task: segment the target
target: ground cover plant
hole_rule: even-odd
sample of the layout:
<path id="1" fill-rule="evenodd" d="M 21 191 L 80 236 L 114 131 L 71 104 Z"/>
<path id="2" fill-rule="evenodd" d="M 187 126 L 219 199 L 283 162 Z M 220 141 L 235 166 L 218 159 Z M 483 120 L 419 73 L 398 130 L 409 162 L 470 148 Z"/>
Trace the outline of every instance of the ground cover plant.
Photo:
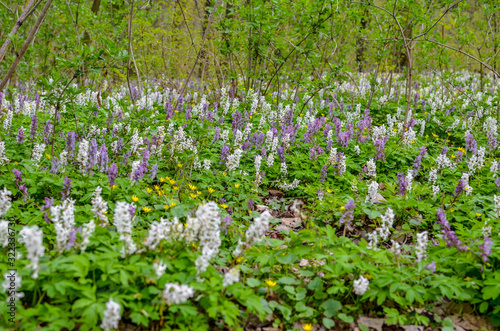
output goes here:
<path id="1" fill-rule="evenodd" d="M 279 91 L 264 95 L 241 86 L 203 92 L 194 82 L 177 91 L 159 83 L 133 85 L 135 104 L 128 98 L 126 86 L 107 86 L 101 94 L 61 79 L 23 85 L 0 97 L 0 108 L 4 110 L 0 147 L 0 241 L 4 254 L 0 267 L 5 280 L 0 298 L 5 303 L 15 292 L 14 310 L 6 304 L 0 306 L 3 326 L 20 330 L 113 329 L 135 326 L 141 329 L 253 329 L 268 327 L 286 330 L 345 329 L 355 325 L 367 330 L 371 320 L 387 325 L 415 325 L 452 330 L 458 313 L 481 317 L 484 329 L 500 326 L 500 279 L 499 262 L 500 168 L 497 137 L 500 91 L 492 76 L 481 91 L 479 75 L 461 72 L 446 74 L 450 85 L 442 85 L 440 76 L 432 74 L 418 76 L 405 126 L 404 75 L 389 84 L 388 75 L 380 75 L 373 96 L 366 75 L 360 74 L 350 83 L 336 84 L 317 93 L 283 83 Z M 370 109 L 364 107 L 369 97 L 373 99 Z"/>
<path id="2" fill-rule="evenodd" d="M 222 0 L 1 0 L 0 5 L 0 253 L 0 330 L 237 330 L 254 331 L 303 330 L 498 330 L 500 326 L 500 162 L 498 128 L 500 117 L 500 2 L 496 0 L 358 0 L 290 1 Z"/>

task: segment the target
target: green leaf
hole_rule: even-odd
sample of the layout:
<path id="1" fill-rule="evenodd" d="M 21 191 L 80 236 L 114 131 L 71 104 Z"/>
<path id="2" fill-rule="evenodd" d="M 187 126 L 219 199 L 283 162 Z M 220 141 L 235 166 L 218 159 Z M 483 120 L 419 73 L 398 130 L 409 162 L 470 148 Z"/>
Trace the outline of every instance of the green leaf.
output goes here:
<path id="1" fill-rule="evenodd" d="M 335 322 L 332 319 L 328 318 L 323 318 L 323 324 L 327 329 L 331 328 L 335 326 Z"/>
<path id="2" fill-rule="evenodd" d="M 330 318 L 335 316 L 336 315 L 338 311 L 342 309 L 342 305 L 340 302 L 333 299 L 329 299 L 322 303 L 320 307 L 324 310 L 324 314 L 325 316 Z"/>
<path id="3" fill-rule="evenodd" d="M 255 287 L 260 285 L 261 283 L 261 281 L 254 278 L 248 278 L 246 282 L 247 282 L 247 284 L 251 287 Z"/>
<path id="4" fill-rule="evenodd" d="M 283 256 L 284 255 L 280 255 L 277 257 L 277 261 L 283 264 L 290 264 L 295 262 L 299 259 L 298 258 L 295 254 L 291 253 Z"/>
<path id="5" fill-rule="evenodd" d="M 338 318 L 345 322 L 346 323 L 352 323 L 354 320 L 352 316 L 347 316 L 347 315 L 343 313 L 339 313 L 341 314 L 338 314 Z"/>
<path id="6" fill-rule="evenodd" d="M 285 276 L 286 277 L 281 277 L 278 281 L 278 283 L 286 285 L 294 285 L 298 283 L 298 280 L 297 282 L 296 278 Z"/>

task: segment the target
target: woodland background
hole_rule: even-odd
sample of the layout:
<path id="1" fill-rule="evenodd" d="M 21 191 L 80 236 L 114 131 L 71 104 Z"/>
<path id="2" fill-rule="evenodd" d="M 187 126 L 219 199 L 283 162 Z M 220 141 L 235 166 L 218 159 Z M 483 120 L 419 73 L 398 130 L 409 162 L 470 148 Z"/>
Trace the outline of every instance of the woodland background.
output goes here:
<path id="1" fill-rule="evenodd" d="M 203 83 L 207 89 L 212 83 L 214 88 L 237 83 L 236 79 L 244 80 L 245 88 L 276 90 L 283 79 L 290 83 L 305 81 L 320 90 L 334 81 L 349 81 L 353 72 L 380 72 L 392 79 L 392 72 L 402 72 L 410 66 L 413 71 L 423 72 L 466 69 L 486 74 L 492 70 L 497 71 L 500 61 L 500 0 L 478 1 L 421 0 L 391 1 L 300 0 L 288 1 L 249 0 L 223 1 L 178 0 L 162 1 L 86 0 L 24 1 L 1 0 L 0 5 L 0 40 L 3 44 L 10 37 L 12 42 L 0 64 L 0 71 L 3 78 L 20 52 L 44 6 L 49 6 L 46 15 L 15 71 L 10 78 L 9 83 L 32 81 L 57 75 L 76 75 L 80 83 L 90 84 L 98 82 L 104 75 L 113 82 L 122 82 L 126 79 L 147 82 L 155 79 L 175 85 L 189 77 Z M 23 10 L 28 7 L 32 8 L 29 16 L 16 33 L 11 33 Z"/>

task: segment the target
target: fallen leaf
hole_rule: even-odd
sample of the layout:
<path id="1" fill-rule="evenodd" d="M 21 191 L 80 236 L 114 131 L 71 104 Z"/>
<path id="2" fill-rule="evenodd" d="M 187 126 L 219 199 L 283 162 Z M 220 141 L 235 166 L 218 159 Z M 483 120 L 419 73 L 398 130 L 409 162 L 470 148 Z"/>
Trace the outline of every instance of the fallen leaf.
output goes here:
<path id="1" fill-rule="evenodd" d="M 384 324 L 385 320 L 384 318 L 371 318 L 364 316 L 359 316 L 357 323 L 360 324 L 367 326 L 372 329 L 374 329 L 378 331 L 382 331 L 382 328 Z"/>

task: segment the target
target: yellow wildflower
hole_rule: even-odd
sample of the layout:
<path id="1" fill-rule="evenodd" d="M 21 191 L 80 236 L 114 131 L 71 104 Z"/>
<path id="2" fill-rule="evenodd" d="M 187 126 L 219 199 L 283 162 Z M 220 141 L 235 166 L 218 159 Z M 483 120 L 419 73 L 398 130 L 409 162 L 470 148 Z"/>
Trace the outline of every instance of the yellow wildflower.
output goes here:
<path id="1" fill-rule="evenodd" d="M 146 188 L 147 193 L 151 193 L 152 191 L 152 189 L 148 187 L 147 190 Z"/>
<path id="2" fill-rule="evenodd" d="M 47 152 L 46 155 L 46 157 L 49 159 L 51 159 L 51 154 L 50 156 Z"/>
<path id="3" fill-rule="evenodd" d="M 211 188 L 208 189 L 209 194 L 211 194 L 215 192 L 215 190 Z"/>
<path id="4" fill-rule="evenodd" d="M 192 190 L 196 190 L 196 186 L 192 185 L 193 184 L 188 184 L 188 187 Z"/>
<path id="5" fill-rule="evenodd" d="M 183 165 L 179 163 L 178 165 L 177 163 L 177 165 L 180 169 Z"/>
<path id="6" fill-rule="evenodd" d="M 118 186 L 114 185 L 112 185 L 111 188 L 114 189 L 118 188 Z"/>
<path id="7" fill-rule="evenodd" d="M 239 263 L 245 258 L 242 256 L 238 258 L 237 261 Z"/>
<path id="8" fill-rule="evenodd" d="M 160 180 L 160 182 L 164 182 L 165 180 L 165 178 L 161 177 Z"/>
<path id="9" fill-rule="evenodd" d="M 226 204 L 221 204 L 220 206 L 225 209 L 228 207 Z"/>
<path id="10" fill-rule="evenodd" d="M 193 199 L 197 197 L 197 195 L 193 193 L 190 194 L 191 198 L 193 198 Z"/>
<path id="11" fill-rule="evenodd" d="M 142 208 L 144 212 L 145 210 L 146 213 L 151 211 L 151 208 L 145 206 L 145 207 Z"/>
<path id="12" fill-rule="evenodd" d="M 139 199 L 137 196 L 133 195 L 132 196 L 132 200 L 135 202 L 137 202 Z"/>
<path id="13" fill-rule="evenodd" d="M 477 218 L 478 217 L 482 216 L 482 214 L 480 213 L 476 213 Z"/>
<path id="14" fill-rule="evenodd" d="M 345 210 L 345 206 L 341 206 L 341 209 L 344 210 Z"/>
<path id="15" fill-rule="evenodd" d="M 240 186 L 240 184 L 235 184 L 235 188 L 239 188 Z"/>
<path id="16" fill-rule="evenodd" d="M 176 203 L 174 202 L 170 204 L 170 207 L 172 207 L 176 205 Z"/>
<path id="17" fill-rule="evenodd" d="M 168 204 L 164 206 L 164 209 L 168 210 L 170 207 Z"/>
<path id="18" fill-rule="evenodd" d="M 269 279 L 264 282 L 270 287 L 273 287 L 277 285 L 277 284 L 276 282 Z"/>
<path id="19" fill-rule="evenodd" d="M 303 328 L 304 331 L 312 331 L 313 329 L 313 328 L 312 324 L 308 323 L 309 324 L 304 324 L 302 328 Z"/>

